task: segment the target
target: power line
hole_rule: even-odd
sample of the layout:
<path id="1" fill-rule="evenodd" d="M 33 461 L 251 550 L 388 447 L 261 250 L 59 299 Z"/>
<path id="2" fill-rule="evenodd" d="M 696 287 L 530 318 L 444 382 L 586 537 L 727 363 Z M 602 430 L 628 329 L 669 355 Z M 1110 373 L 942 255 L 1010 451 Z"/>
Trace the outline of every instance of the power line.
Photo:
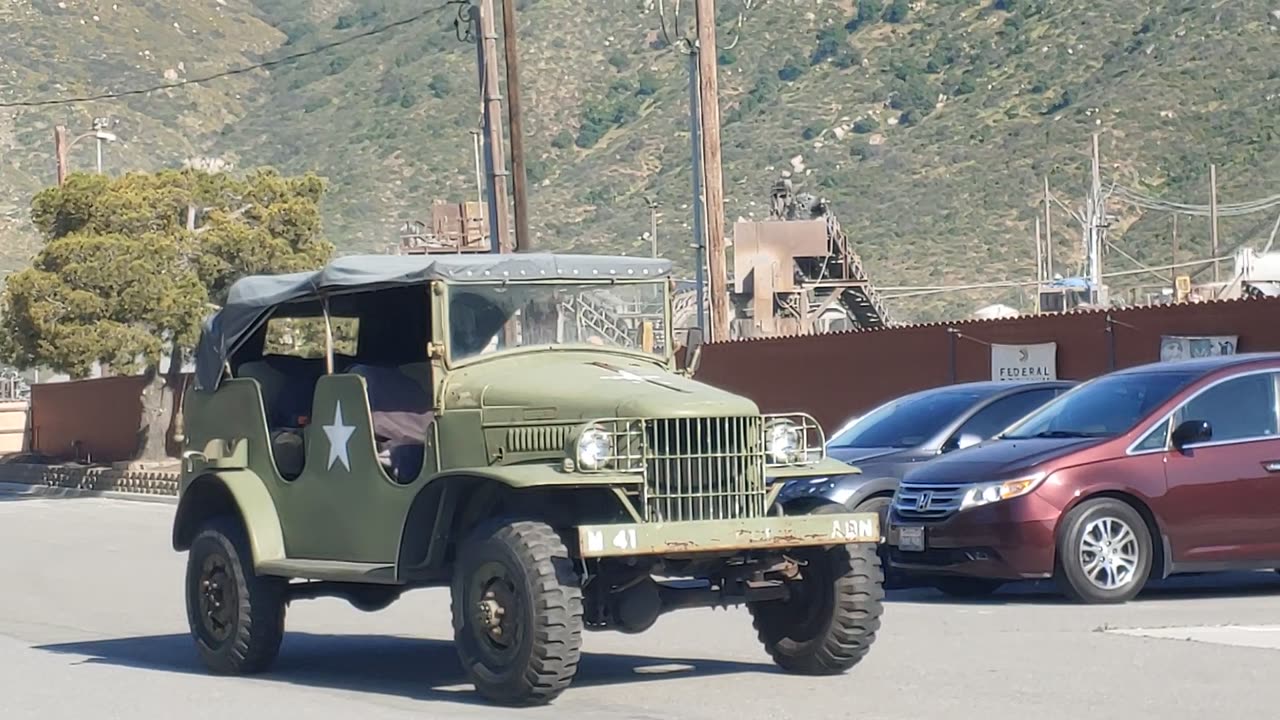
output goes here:
<path id="1" fill-rule="evenodd" d="M 78 97 L 0 102 L 0 108 L 37 107 L 55 106 L 116 99 L 205 83 L 258 70 L 266 69 L 325 52 L 358 40 L 385 33 L 391 30 L 416 22 L 456 4 L 462 4 L 467 0 L 450 0 L 444 3 L 408 17 L 303 51 L 271 60 L 218 72 L 210 75 L 147 87 Z"/>
<path id="2" fill-rule="evenodd" d="M 1035 279 L 1020 281 L 1005 281 L 960 285 L 916 286 L 882 287 L 883 292 L 897 294 L 887 294 L 884 299 L 897 299 L 954 292 L 1022 287 L 1035 285 L 1039 282 Z M 1160 271 L 1170 271 L 1176 269 L 1200 265 L 1208 265 L 1216 260 L 1221 261 L 1233 259 L 1228 256 L 1216 258 L 1200 259 L 1158 266 L 1144 266 L 1140 269 L 1108 272 L 1102 274 L 1102 278 L 1120 277 Z"/>

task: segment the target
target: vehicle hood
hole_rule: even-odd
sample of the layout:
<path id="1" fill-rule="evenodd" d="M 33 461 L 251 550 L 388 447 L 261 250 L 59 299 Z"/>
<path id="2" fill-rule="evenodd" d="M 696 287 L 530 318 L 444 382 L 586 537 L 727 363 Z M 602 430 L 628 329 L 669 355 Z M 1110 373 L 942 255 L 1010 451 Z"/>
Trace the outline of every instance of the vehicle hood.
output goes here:
<path id="1" fill-rule="evenodd" d="M 1033 470 L 1043 464 L 1066 456 L 1074 452 L 1106 442 L 1107 438 L 1034 438 L 1030 439 L 992 439 L 965 449 L 942 455 L 910 472 L 905 479 L 910 482 L 940 483 L 969 482 L 1002 479 Z"/>
<path id="2" fill-rule="evenodd" d="M 443 392 L 444 410 L 465 409 L 520 408 L 526 419 L 543 421 L 557 419 L 580 420 L 609 417 L 666 417 L 737 416 L 760 414 L 758 406 L 750 400 L 666 370 L 660 363 L 617 353 L 583 351 L 553 350 L 524 352 L 482 360 L 451 372 Z"/>

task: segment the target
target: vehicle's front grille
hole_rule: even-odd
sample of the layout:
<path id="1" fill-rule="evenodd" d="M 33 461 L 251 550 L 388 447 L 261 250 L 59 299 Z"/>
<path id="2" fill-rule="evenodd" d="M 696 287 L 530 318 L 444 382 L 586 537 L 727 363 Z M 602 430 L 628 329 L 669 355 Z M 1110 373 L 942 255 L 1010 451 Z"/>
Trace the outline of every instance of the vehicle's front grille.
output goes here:
<path id="1" fill-rule="evenodd" d="M 694 418 L 670 418 L 645 421 L 645 511 L 651 522 L 732 519 L 762 517 L 765 513 L 764 440 L 763 417 L 742 417 Z"/>
<path id="2" fill-rule="evenodd" d="M 934 520 L 943 519 L 956 512 L 959 508 L 968 484 L 920 484 L 904 482 L 900 484 L 893 501 L 896 513 L 903 518 L 926 520 Z"/>

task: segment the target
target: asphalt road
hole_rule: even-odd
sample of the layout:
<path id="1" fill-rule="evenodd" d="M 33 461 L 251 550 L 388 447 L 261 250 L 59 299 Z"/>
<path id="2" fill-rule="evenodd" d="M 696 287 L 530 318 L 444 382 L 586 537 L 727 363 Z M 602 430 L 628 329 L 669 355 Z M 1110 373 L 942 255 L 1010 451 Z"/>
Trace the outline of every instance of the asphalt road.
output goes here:
<path id="1" fill-rule="evenodd" d="M 417 591 L 380 613 L 365 614 L 337 600 L 302 601 L 289 608 L 288 633 L 275 671 L 254 679 L 207 677 L 197 664 L 186 633 L 181 580 L 185 557 L 169 550 L 170 505 L 99 499 L 32 499 L 0 491 L 0 719 L 243 720 L 253 718 L 560 718 L 732 720 L 806 718 L 967 719 L 1275 718 L 1280 691 L 1280 612 L 1280 574 L 1259 573 L 1195 577 L 1164 583 L 1125 607 L 1084 607 L 1065 604 L 1047 588 L 1017 588 L 987 603 L 953 603 L 926 589 L 890 595 L 880 636 L 867 659 L 847 675 L 826 679 L 778 674 L 755 642 L 745 611 L 688 611 L 668 616 L 646 635 L 589 634 L 579 679 L 553 707 L 511 712 L 479 704 L 462 678 L 448 639 L 448 601 L 443 591 Z"/>

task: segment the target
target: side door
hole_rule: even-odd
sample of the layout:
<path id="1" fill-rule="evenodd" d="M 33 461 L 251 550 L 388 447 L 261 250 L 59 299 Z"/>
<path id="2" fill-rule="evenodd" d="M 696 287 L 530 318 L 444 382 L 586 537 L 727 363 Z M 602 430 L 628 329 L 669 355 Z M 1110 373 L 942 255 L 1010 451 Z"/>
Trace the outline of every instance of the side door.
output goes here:
<path id="1" fill-rule="evenodd" d="M 990 438 L 1061 393 L 1062 389 L 1049 387 L 1023 390 L 992 401 L 967 418 L 942 446 L 944 452 L 953 451 Z"/>
<path id="2" fill-rule="evenodd" d="M 1175 562 L 1211 567 L 1215 564 L 1280 560 L 1280 395 L 1277 391 L 1280 372 L 1255 370 L 1234 375 L 1202 388 L 1186 400 L 1155 432 L 1171 433 L 1186 421 L 1208 421 L 1212 436 L 1206 441 L 1190 443 L 1180 449 L 1169 446 L 1165 452 L 1166 493 L 1158 509 L 1167 524 Z"/>

